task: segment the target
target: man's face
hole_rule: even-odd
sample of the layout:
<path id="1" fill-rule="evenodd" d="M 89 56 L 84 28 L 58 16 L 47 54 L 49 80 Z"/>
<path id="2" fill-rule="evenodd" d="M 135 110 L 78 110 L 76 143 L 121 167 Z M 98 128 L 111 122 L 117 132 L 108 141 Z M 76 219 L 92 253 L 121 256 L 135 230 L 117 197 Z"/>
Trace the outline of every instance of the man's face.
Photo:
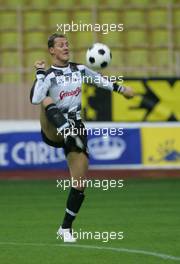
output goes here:
<path id="1" fill-rule="evenodd" d="M 69 50 L 68 43 L 67 39 L 62 37 L 59 37 L 54 40 L 54 47 L 51 47 L 49 50 L 52 56 L 53 55 L 57 60 L 65 62 L 69 60 Z"/>

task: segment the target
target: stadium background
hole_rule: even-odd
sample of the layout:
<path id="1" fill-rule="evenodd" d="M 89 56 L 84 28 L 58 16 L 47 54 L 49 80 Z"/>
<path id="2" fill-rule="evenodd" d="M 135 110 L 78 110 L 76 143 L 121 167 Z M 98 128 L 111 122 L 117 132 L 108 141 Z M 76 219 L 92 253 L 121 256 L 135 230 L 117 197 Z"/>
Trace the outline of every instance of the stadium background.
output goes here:
<path id="1" fill-rule="evenodd" d="M 90 178 L 125 178 L 126 189 L 122 191 L 111 190 L 110 195 L 92 190 L 87 191 L 92 200 L 83 212 L 77 223 L 77 227 L 102 228 L 110 230 L 109 221 L 118 230 L 119 226 L 123 228 L 128 237 L 124 242 L 113 241 L 112 246 L 128 248 L 130 253 L 120 255 L 110 252 L 98 253 L 96 248 L 92 253 L 60 248 L 61 257 L 68 263 L 67 252 L 73 258 L 78 257 L 78 263 L 90 263 L 88 257 L 92 262 L 111 263 L 143 263 L 174 263 L 174 260 L 179 261 L 180 257 L 159 257 L 155 255 L 131 252 L 135 249 L 142 249 L 148 252 L 164 252 L 171 256 L 178 256 L 179 213 L 180 139 L 180 110 L 179 106 L 180 86 L 180 0 L 174 0 L 104 0 L 94 1 L 86 0 L 48 1 L 10 0 L 0 1 L 0 14 L 1 18 L 0 29 L 0 133 L 0 180 L 1 208 L 0 248 L 2 248 L 0 259 L 2 264 L 9 263 L 57 263 L 60 254 L 46 247 L 39 249 L 38 243 L 56 243 L 52 234 L 56 228 L 57 214 L 53 208 L 64 209 L 64 202 L 59 204 L 59 200 L 65 201 L 66 193 L 54 193 L 57 178 L 61 179 L 68 176 L 63 154 L 42 145 L 39 130 L 39 107 L 30 105 L 29 94 L 34 77 L 33 65 L 35 60 L 43 58 L 48 66 L 52 63 L 47 51 L 47 36 L 56 31 L 58 23 L 95 23 L 103 24 L 124 23 L 124 32 L 111 32 L 106 35 L 101 32 L 71 32 L 67 33 L 70 43 L 72 61 L 85 63 L 85 52 L 93 42 L 102 42 L 111 48 L 113 57 L 111 65 L 101 73 L 108 75 L 123 76 L 125 84 L 132 86 L 137 94 L 135 98 L 128 101 L 118 95 L 93 87 L 83 86 L 83 115 L 89 127 L 123 127 L 125 133 L 118 143 L 112 139 L 105 141 L 101 134 L 99 145 L 96 137 L 92 138 Z M 102 218 L 100 227 L 98 220 L 104 215 L 114 215 L 114 209 L 119 219 L 113 219 L 109 216 Z M 103 146 L 100 157 L 95 146 Z M 89 218 L 92 213 L 94 219 L 92 224 Z M 24 249 L 29 248 L 31 242 L 31 248 L 27 253 Z M 48 212 L 47 219 L 42 216 Z M 92 241 L 92 246 L 99 243 Z M 39 217 L 39 209 L 43 215 Z M 14 220 L 13 226 L 10 219 Z M 32 197 L 36 200 L 36 206 Z M 96 204 L 95 209 L 92 202 Z"/>

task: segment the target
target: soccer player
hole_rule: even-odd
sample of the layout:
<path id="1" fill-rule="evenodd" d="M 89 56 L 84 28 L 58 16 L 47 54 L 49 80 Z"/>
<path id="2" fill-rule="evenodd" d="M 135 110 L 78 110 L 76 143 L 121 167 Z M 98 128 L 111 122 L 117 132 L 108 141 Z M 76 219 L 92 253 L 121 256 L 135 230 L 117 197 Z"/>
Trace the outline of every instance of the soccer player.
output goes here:
<path id="1" fill-rule="evenodd" d="M 133 90 L 129 87 L 119 86 L 118 84 L 110 82 L 106 79 L 102 77 L 99 73 L 95 72 L 83 65 L 70 62 L 69 59 L 69 52 L 68 41 L 65 35 L 62 35 L 55 33 L 48 38 L 48 49 L 52 59 L 52 66 L 46 71 L 44 61 L 35 61 L 36 75 L 36 79 L 31 90 L 30 99 L 32 104 L 41 104 L 41 109 L 40 118 L 42 138 L 48 145 L 64 149 L 72 181 L 79 182 L 76 186 L 71 187 L 67 201 L 64 219 L 58 230 L 57 234 L 63 238 L 65 242 L 74 242 L 77 240 L 73 237 L 72 230 L 72 224 L 84 200 L 84 192 L 85 186 L 80 184 L 86 177 L 88 165 L 87 134 L 81 118 L 81 95 L 82 83 L 86 82 L 108 90 L 122 94 L 124 97 L 129 98 L 133 97 Z M 72 132 L 76 129 L 76 133 Z"/>

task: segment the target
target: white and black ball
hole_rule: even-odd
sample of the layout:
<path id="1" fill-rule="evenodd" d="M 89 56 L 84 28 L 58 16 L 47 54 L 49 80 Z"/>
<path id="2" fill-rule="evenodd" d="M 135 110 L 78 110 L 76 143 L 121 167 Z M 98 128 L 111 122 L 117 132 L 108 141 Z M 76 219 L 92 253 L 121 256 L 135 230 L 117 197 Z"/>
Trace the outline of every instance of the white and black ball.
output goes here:
<path id="1" fill-rule="evenodd" d="M 108 46 L 100 43 L 95 43 L 94 45 L 87 50 L 86 55 L 86 62 L 89 67 L 98 69 L 101 68 L 101 69 L 107 67 L 109 64 L 111 60 L 112 56 L 111 52 Z"/>

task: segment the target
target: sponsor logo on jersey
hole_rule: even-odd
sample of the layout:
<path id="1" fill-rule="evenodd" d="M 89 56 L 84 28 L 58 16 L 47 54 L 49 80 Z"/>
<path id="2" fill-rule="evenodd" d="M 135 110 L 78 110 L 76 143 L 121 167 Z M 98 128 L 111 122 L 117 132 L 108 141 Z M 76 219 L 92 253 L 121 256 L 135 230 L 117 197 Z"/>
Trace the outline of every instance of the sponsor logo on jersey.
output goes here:
<path id="1" fill-rule="evenodd" d="M 63 100 L 65 96 L 66 97 L 73 96 L 78 96 L 80 94 L 81 90 L 80 86 L 79 88 L 78 86 L 75 90 L 67 91 L 61 91 L 59 97 L 60 95 L 60 99 Z"/>

